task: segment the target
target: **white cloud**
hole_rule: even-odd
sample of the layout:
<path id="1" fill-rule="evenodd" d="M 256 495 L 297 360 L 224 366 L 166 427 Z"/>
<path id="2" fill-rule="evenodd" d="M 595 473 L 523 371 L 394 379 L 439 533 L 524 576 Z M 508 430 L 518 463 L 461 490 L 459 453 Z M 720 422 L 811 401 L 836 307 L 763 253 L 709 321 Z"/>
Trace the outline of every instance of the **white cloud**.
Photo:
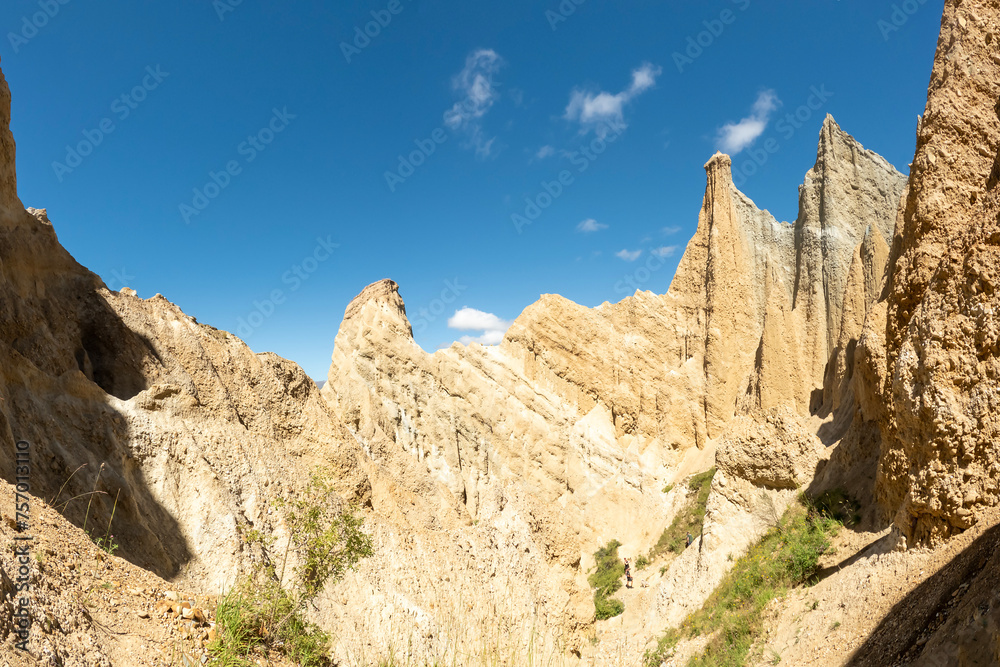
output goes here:
<path id="1" fill-rule="evenodd" d="M 504 337 L 505 331 L 486 331 L 482 336 L 463 336 L 458 340 L 463 344 L 467 345 L 474 342 L 483 345 L 497 345 L 501 343 Z"/>
<path id="2" fill-rule="evenodd" d="M 588 219 L 579 223 L 576 228 L 577 232 L 588 233 L 596 232 L 608 228 L 608 225 L 600 223 L 593 219 Z"/>
<path id="3" fill-rule="evenodd" d="M 642 254 L 642 250 L 637 250 L 631 251 L 624 249 L 614 254 L 615 256 L 623 260 L 630 262 L 636 261 Z"/>
<path id="4" fill-rule="evenodd" d="M 602 91 L 595 93 L 579 89 L 573 90 L 564 114 L 566 120 L 579 122 L 583 133 L 596 129 L 599 134 L 606 132 L 607 128 L 597 129 L 612 123 L 624 127 L 623 108 L 636 97 L 655 85 L 656 78 L 662 71 L 661 67 L 656 67 L 649 63 L 645 63 L 632 72 L 632 82 L 627 89 L 615 94 Z"/>
<path id="5" fill-rule="evenodd" d="M 675 255 L 678 249 L 678 246 L 664 246 L 651 250 L 652 254 L 660 258 L 666 258 Z"/>
<path id="6" fill-rule="evenodd" d="M 736 123 L 728 123 L 718 130 L 718 149 L 730 155 L 737 154 L 753 143 L 766 129 L 772 113 L 780 106 L 781 102 L 773 90 L 765 90 L 760 92 L 752 108 L 751 114 Z"/>
<path id="7" fill-rule="evenodd" d="M 541 160 L 554 155 L 555 151 L 554 147 L 550 145 L 545 145 L 540 148 L 535 155 L 536 159 Z"/>
<path id="8" fill-rule="evenodd" d="M 490 156 L 496 138 L 487 138 L 479 121 L 490 109 L 499 97 L 498 84 L 494 81 L 494 77 L 503 64 L 503 60 L 495 51 L 488 49 L 480 49 L 467 56 L 465 67 L 452 79 L 452 86 L 455 91 L 460 93 L 465 97 L 444 114 L 444 124 L 454 131 L 460 131 L 468 135 L 463 147 L 475 149 L 477 157 L 485 158 Z"/>
<path id="9" fill-rule="evenodd" d="M 483 331 L 481 336 L 463 336 L 458 340 L 467 345 L 472 342 L 477 342 L 484 345 L 497 345 L 502 341 L 506 330 L 510 327 L 511 323 L 500 318 L 493 314 L 467 307 L 458 310 L 449 318 L 447 323 L 450 328 L 462 331 Z"/>
<path id="10" fill-rule="evenodd" d="M 677 233 L 681 231 L 681 228 L 678 226 L 669 226 L 661 229 L 661 232 L 666 235 L 672 235 Z"/>

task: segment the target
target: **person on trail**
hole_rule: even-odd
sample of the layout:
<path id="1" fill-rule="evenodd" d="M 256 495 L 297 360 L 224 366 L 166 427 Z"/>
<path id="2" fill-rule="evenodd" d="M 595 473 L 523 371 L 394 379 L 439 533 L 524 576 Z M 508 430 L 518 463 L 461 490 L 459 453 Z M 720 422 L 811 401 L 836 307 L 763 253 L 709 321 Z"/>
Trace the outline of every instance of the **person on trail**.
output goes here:
<path id="1" fill-rule="evenodd" d="M 625 558 L 624 560 L 625 566 L 626 588 L 632 589 L 632 576 L 630 564 L 628 558 Z"/>
<path id="2" fill-rule="evenodd" d="M 688 532 L 686 538 L 686 546 L 690 546 L 691 545 L 693 540 L 692 536 L 690 532 Z"/>

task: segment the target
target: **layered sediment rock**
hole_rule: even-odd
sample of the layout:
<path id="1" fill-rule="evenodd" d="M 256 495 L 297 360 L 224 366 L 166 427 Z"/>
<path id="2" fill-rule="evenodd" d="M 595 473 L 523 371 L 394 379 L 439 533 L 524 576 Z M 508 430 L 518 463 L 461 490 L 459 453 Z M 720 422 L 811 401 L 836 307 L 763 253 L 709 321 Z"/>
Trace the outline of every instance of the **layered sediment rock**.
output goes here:
<path id="1" fill-rule="evenodd" d="M 866 150 L 827 116 L 822 129 L 816 162 L 800 191 L 800 214 L 795 224 L 779 223 L 732 185 L 730 158 L 719 153 L 706 164 L 707 186 L 698 226 L 666 295 L 641 292 L 616 304 L 603 304 L 592 311 L 549 295 L 523 312 L 508 332 L 501 349 L 523 362 L 528 379 L 538 379 L 584 411 L 596 402 L 606 404 L 615 416 L 616 432 L 654 439 L 671 448 L 699 446 L 720 435 L 735 413 L 789 404 L 802 415 L 821 407 L 826 364 L 840 340 L 853 258 L 864 243 L 865 256 L 858 269 L 866 273 L 863 300 L 868 305 L 874 297 L 872 283 L 881 278 L 885 257 L 876 253 L 877 238 L 891 238 L 905 178 L 875 153 Z"/>

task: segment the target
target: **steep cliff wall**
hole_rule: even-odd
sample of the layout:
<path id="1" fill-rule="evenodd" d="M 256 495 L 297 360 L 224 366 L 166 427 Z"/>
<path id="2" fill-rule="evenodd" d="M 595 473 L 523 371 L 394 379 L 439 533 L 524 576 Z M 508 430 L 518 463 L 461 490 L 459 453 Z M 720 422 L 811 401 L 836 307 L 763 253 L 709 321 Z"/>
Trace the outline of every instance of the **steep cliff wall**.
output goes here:
<path id="1" fill-rule="evenodd" d="M 242 558 L 237 528 L 266 520 L 267 500 L 278 488 L 293 489 L 305 470 L 319 461 L 337 457 L 338 428 L 314 384 L 298 366 L 269 354 L 255 354 L 233 335 L 197 323 L 160 295 L 143 301 L 128 290 L 113 293 L 63 249 L 44 210 L 24 210 L 17 197 L 14 176 L 14 142 L 9 127 L 9 90 L 0 78 L 0 369 L 0 448 L 11 453 L 16 439 L 32 442 L 32 493 L 61 507 L 70 497 L 85 497 L 65 505 L 64 514 L 78 525 L 106 526 L 114 509 L 113 532 L 123 545 L 120 555 L 167 577 L 182 569 L 209 589 L 230 581 Z M 0 476 L 14 480 L 13 456 L 0 456 Z"/>
<path id="2" fill-rule="evenodd" d="M 331 623 L 357 637 L 391 635 L 399 616 L 353 615 L 348 602 L 355 594 L 413 607 L 414 624 L 438 630 L 414 639 L 432 653 L 441 640 L 441 615 L 426 610 L 483 604 L 478 575 L 466 565 L 490 557 L 484 538 L 503 548 L 504 564 L 495 575 L 517 593 L 513 607 L 503 604 L 506 622 L 520 628 L 537 617 L 513 609 L 534 606 L 554 638 L 577 645 L 593 611 L 584 574 L 597 547 L 614 538 L 623 542 L 622 553 L 643 554 L 655 541 L 674 511 L 661 490 L 695 468 L 707 469 L 719 440 L 722 472 L 714 488 L 705 533 L 658 586 L 645 632 L 698 606 L 725 573 L 730 559 L 771 524 L 815 472 L 823 455 L 803 419 L 850 389 L 855 341 L 881 281 L 905 178 L 826 118 L 815 164 L 800 192 L 801 212 L 795 224 L 780 223 L 733 187 L 729 157 L 718 154 L 706 164 L 707 185 L 697 229 L 666 295 L 640 291 L 618 303 L 586 308 L 555 295 L 544 295 L 517 318 L 498 347 L 456 344 L 428 355 L 415 344 L 398 285 L 388 279 L 368 286 L 349 304 L 336 338 L 324 398 L 364 450 L 367 469 L 396 471 L 388 479 L 369 472 L 378 530 L 397 552 L 373 570 L 364 567 L 337 589 L 342 601 L 331 609 Z M 427 554 L 429 544 L 451 564 L 429 564 L 438 579 L 475 582 L 465 594 L 422 573 L 401 584 L 405 571 Z M 793 467 L 764 475 L 749 459 L 757 455 Z M 407 509 L 394 489 L 411 484 L 421 509 Z M 824 402 L 824 381 L 839 388 Z M 370 643 L 352 648 L 354 654 L 376 651 Z M 467 545 L 465 556 L 453 555 L 455 541 Z M 772 436 L 786 444 L 765 452 Z M 512 517 L 533 517 L 522 530 Z M 841 360 L 827 372 L 830 354 Z M 524 587 L 539 594 L 522 597 Z M 740 476 L 756 469 L 754 480 Z"/>
<path id="3" fill-rule="evenodd" d="M 732 185 L 730 159 L 719 153 L 706 164 L 707 184 L 697 231 L 688 245 L 668 292 L 661 296 L 646 292 L 590 310 L 548 295 L 524 311 L 508 332 L 501 349 L 524 363 L 527 378 L 538 379 L 584 411 L 596 401 L 611 408 L 617 431 L 658 440 L 664 445 L 681 449 L 719 437 L 735 413 L 790 404 L 803 416 L 821 408 L 826 365 L 841 338 L 844 302 L 854 254 L 866 238 L 890 238 L 906 179 L 879 156 L 865 149 L 828 116 L 821 131 L 816 163 L 800 190 L 800 214 L 794 224 L 778 223 Z M 883 257 L 867 257 L 870 283 L 881 278 Z M 866 292 L 867 304 L 875 296 Z"/>
<path id="4" fill-rule="evenodd" d="M 888 413 L 881 415 L 883 445 L 879 474 L 879 496 L 910 541 L 935 541 L 971 526 L 980 509 L 1000 501 L 1000 467 L 997 447 L 1000 365 L 998 342 L 996 275 L 1000 267 L 997 186 L 1000 175 L 1000 60 L 1000 8 L 991 0 L 947 1 L 930 84 L 926 110 L 919 127 L 910 185 L 901 228 L 897 230 L 892 249 L 893 270 L 888 287 L 885 365 L 881 391 Z"/>

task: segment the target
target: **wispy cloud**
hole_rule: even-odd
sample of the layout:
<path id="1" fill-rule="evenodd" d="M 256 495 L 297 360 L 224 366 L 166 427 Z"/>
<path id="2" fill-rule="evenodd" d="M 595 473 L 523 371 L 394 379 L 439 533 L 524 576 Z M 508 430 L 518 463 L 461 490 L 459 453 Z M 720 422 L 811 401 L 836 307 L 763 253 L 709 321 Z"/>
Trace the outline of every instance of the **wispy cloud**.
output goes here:
<path id="1" fill-rule="evenodd" d="M 616 94 L 612 94 L 604 91 L 596 92 L 579 89 L 573 90 L 564 114 L 566 120 L 577 122 L 581 125 L 581 132 L 585 133 L 610 123 L 625 126 L 623 114 L 624 107 L 636 97 L 655 85 L 656 78 L 663 70 L 649 63 L 645 63 L 632 72 L 632 82 L 628 88 Z"/>
<path id="2" fill-rule="evenodd" d="M 728 123 L 719 129 L 717 141 L 719 150 L 731 155 L 737 154 L 753 143 L 766 129 L 772 113 L 782 104 L 774 90 L 765 90 L 760 92 L 752 107 L 751 114 L 736 123 Z"/>
<path id="3" fill-rule="evenodd" d="M 603 230 L 608 228 L 608 225 L 600 223 L 593 219 L 588 219 L 579 223 L 576 228 L 576 232 L 587 233 L 591 233 Z"/>
<path id="4" fill-rule="evenodd" d="M 641 255 L 643 251 L 641 250 L 636 250 L 632 251 L 624 249 L 614 254 L 615 256 L 625 261 L 632 262 L 637 260 Z"/>
<path id="5" fill-rule="evenodd" d="M 493 314 L 467 307 L 463 307 L 455 312 L 448 320 L 447 324 L 450 328 L 462 331 L 481 331 L 482 335 L 476 336 L 463 335 L 459 340 L 464 344 L 475 342 L 485 345 L 496 345 L 501 342 L 506 331 L 512 323 L 502 319 Z"/>
<path id="6" fill-rule="evenodd" d="M 675 255 L 678 249 L 678 246 L 671 245 L 673 246 L 665 246 L 654 249 L 650 252 L 654 255 L 660 258 L 665 258 L 670 257 Z"/>
<path id="7" fill-rule="evenodd" d="M 536 159 L 541 160 L 551 156 L 555 154 L 555 149 L 550 145 L 545 145 L 540 148 L 535 155 Z"/>
<path id="8" fill-rule="evenodd" d="M 668 226 L 661 229 L 661 232 L 666 235 L 672 235 L 676 234 L 682 230 L 679 226 Z"/>
<path id="9" fill-rule="evenodd" d="M 502 58 L 492 49 L 480 49 L 467 56 L 465 67 L 452 80 L 452 89 L 465 96 L 444 114 L 445 125 L 454 131 L 466 133 L 467 138 L 463 146 L 474 149 L 478 158 L 485 158 L 491 155 L 496 137 L 487 138 L 480 122 L 499 97 L 498 86 L 494 78 L 503 64 Z"/>

